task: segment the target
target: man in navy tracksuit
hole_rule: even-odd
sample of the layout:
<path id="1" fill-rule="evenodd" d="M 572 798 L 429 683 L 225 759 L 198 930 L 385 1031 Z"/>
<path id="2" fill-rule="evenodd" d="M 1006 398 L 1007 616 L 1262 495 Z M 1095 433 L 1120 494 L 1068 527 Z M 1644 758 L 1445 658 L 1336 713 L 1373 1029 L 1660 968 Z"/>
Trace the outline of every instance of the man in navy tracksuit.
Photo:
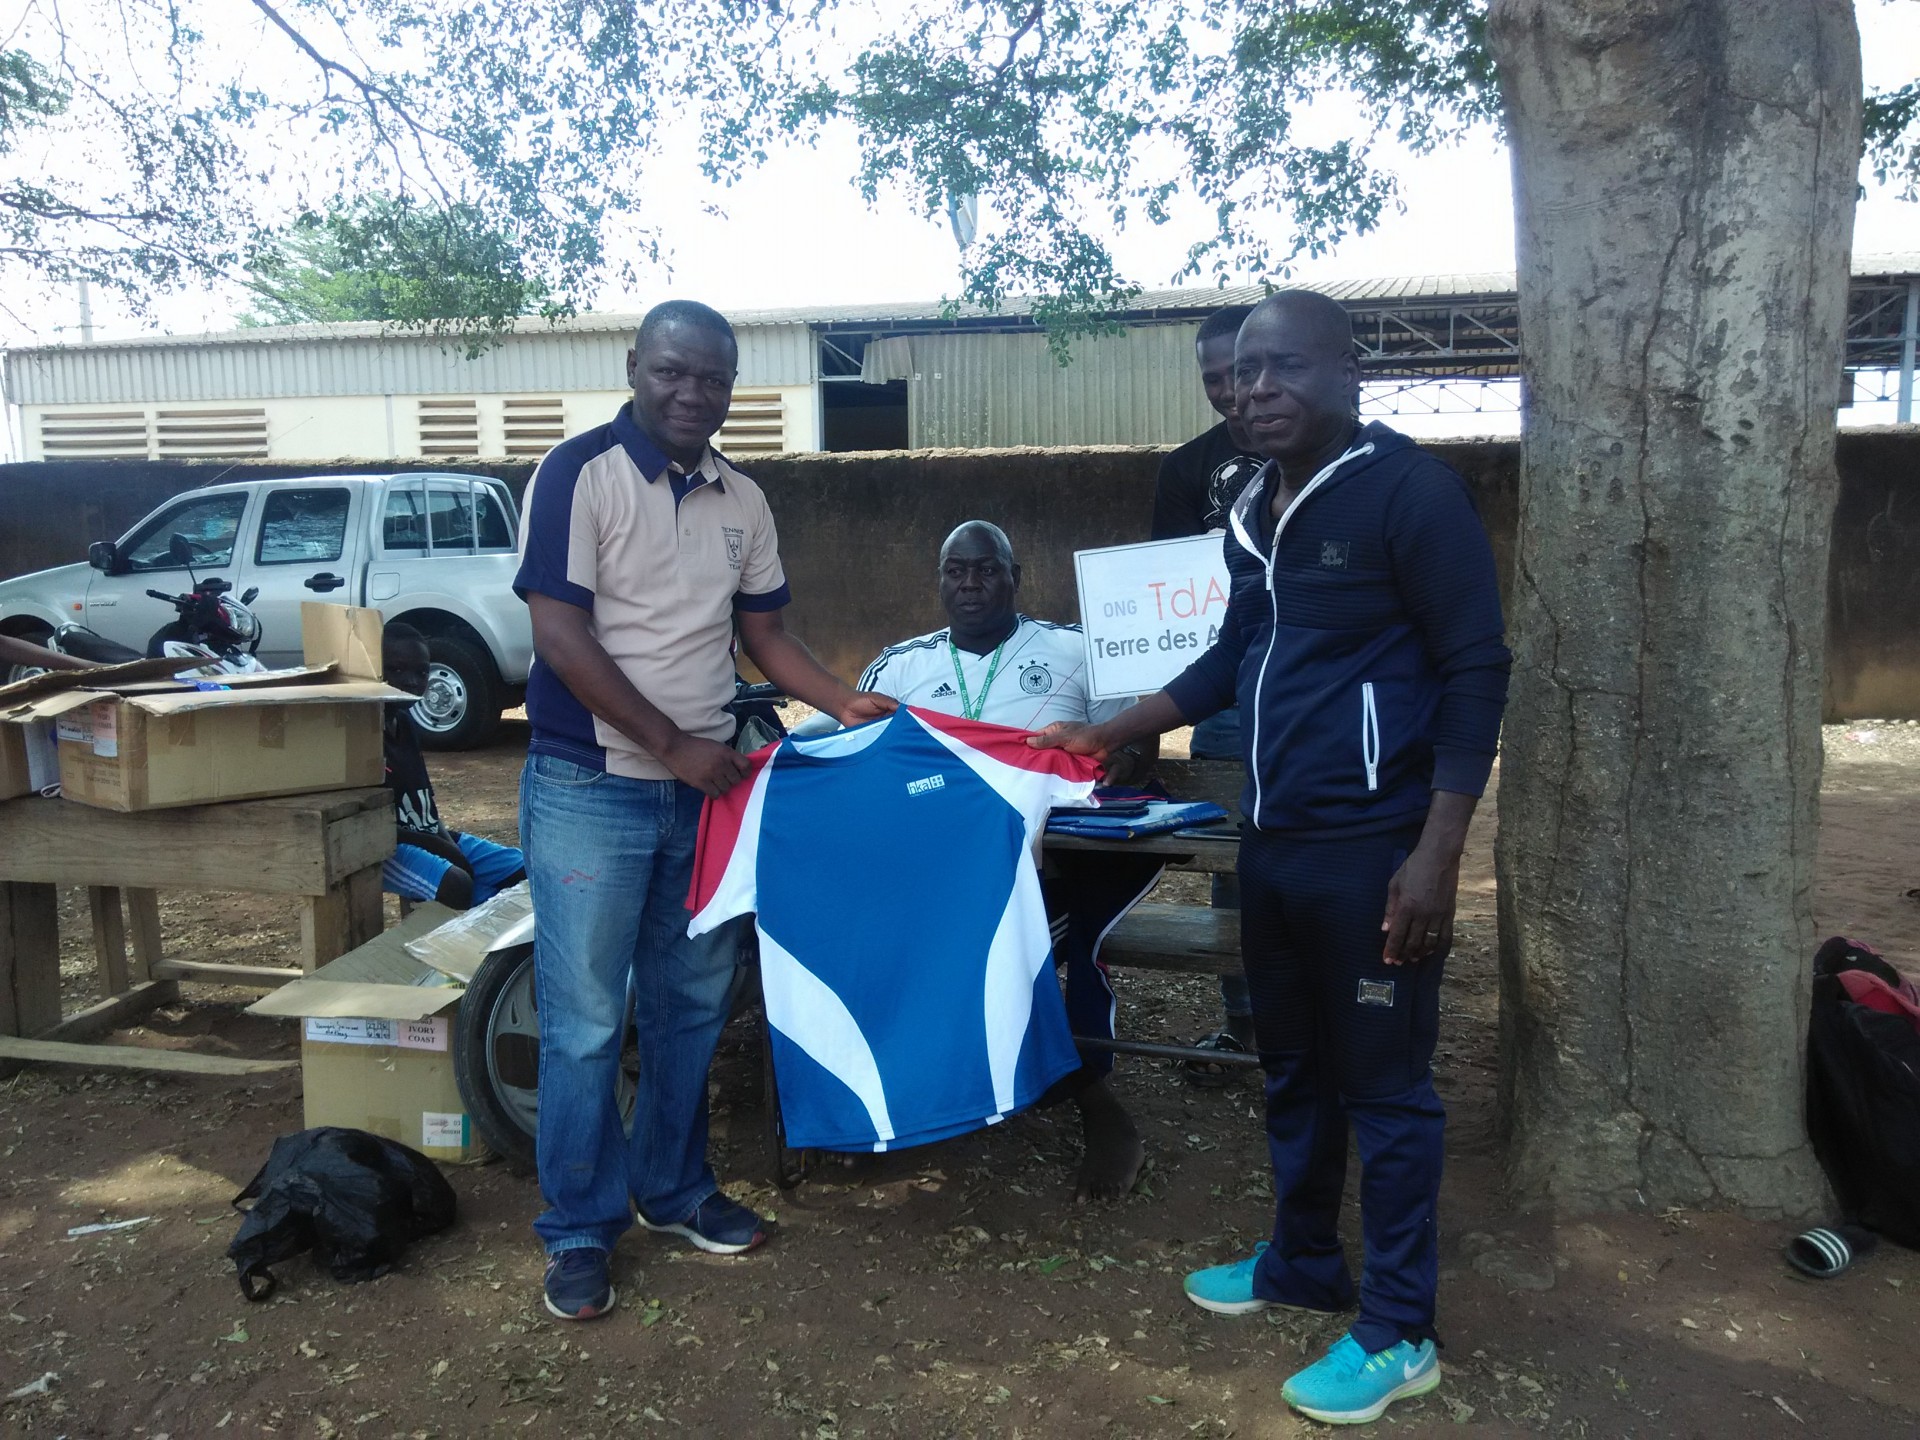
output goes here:
<path id="1" fill-rule="evenodd" d="M 1333 1313 L 1353 1307 L 1357 1294 L 1337 1230 L 1350 1125 L 1361 1151 L 1364 1263 L 1355 1322 L 1325 1358 L 1287 1380 L 1282 1394 L 1297 1410 L 1326 1421 L 1374 1420 L 1394 1399 L 1431 1390 L 1440 1380 L 1433 1342 L 1437 1260 L 1435 1222 L 1445 1113 L 1431 1083 L 1443 960 L 1451 944 L 1459 865 L 1469 821 L 1494 759 L 1509 667 L 1491 549 L 1461 477 L 1394 430 L 1357 421 L 1359 375 L 1349 318 L 1335 302 L 1308 291 L 1272 295 L 1246 320 L 1236 344 L 1237 411 L 1266 464 L 1233 507 L 1225 543 L 1232 598 L 1218 641 L 1163 691 L 1098 727 L 1057 727 L 1035 741 L 1099 755 L 1148 734 L 1201 720 L 1238 700 L 1248 769 L 1240 863 L 1243 951 L 1267 1093 L 1267 1125 L 1277 1200 L 1273 1238 L 1250 1257 L 1188 1276 L 1188 1298 L 1217 1313 L 1246 1314 L 1277 1304 Z"/>

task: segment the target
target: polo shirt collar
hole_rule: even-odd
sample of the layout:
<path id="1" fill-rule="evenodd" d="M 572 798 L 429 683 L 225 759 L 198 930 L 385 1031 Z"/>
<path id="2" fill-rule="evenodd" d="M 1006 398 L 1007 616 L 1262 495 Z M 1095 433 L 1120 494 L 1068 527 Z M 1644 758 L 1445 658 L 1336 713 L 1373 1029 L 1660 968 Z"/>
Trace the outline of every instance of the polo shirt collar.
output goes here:
<path id="1" fill-rule="evenodd" d="M 652 483 L 677 467 L 651 440 L 633 418 L 630 400 L 621 406 L 612 423 L 612 432 L 647 483 Z M 709 444 L 700 463 L 692 472 L 679 472 L 715 485 L 724 491 L 724 483 L 715 453 Z"/>

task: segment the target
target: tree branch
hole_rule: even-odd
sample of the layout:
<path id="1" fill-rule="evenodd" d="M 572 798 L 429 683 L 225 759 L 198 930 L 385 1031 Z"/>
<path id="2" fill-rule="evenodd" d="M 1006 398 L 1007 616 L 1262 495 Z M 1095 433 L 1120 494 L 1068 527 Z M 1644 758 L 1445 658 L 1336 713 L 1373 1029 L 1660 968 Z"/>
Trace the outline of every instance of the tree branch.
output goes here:
<path id="1" fill-rule="evenodd" d="M 388 89 L 322 52 L 268 0 L 252 0 L 253 6 L 299 50 L 314 62 L 331 86 L 331 76 L 339 75 L 359 92 L 370 121 L 404 175 L 406 168 L 397 143 L 381 117 L 382 106 L 390 110 L 407 126 L 429 180 L 445 202 L 452 203 L 453 197 L 439 178 L 425 144 L 425 136 L 444 144 L 454 144 L 450 137 L 422 123 L 403 102 Z"/>

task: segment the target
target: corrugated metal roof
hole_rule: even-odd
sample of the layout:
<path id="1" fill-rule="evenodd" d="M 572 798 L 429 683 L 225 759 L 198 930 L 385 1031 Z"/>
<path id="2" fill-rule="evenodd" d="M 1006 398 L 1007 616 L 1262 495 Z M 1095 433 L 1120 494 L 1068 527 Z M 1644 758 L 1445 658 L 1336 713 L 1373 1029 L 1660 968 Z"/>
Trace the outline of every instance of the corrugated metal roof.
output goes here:
<path id="1" fill-rule="evenodd" d="M 913 447 L 997 448 L 1020 445 L 1160 444 L 1181 442 L 1218 422 L 1194 379 L 1193 345 L 1198 326 L 1192 322 L 1128 328 L 1124 333 L 1075 342 L 1072 365 L 1060 367 L 1040 333 L 922 334 L 910 338 L 915 375 L 909 382 L 909 444 Z"/>
<path id="2" fill-rule="evenodd" d="M 248 328 L 225 332 L 16 348 L 0 356 L 0 384 L 15 404 L 91 404 L 377 394 L 556 393 L 622 388 L 627 340 L 642 318 L 636 313 L 596 312 L 556 321 L 530 316 L 514 323 L 510 341 L 469 362 L 451 340 L 372 321 Z M 1020 328 L 1030 326 L 1034 300 L 1016 297 L 997 309 L 922 302 L 733 311 L 741 346 L 740 385 L 761 387 L 812 383 L 815 363 L 810 329 L 984 329 L 999 321 Z M 1516 281 L 1511 271 L 1311 282 L 1312 287 L 1356 309 L 1427 303 L 1513 304 Z M 1195 286 L 1144 291 L 1117 317 L 1136 321 L 1192 317 L 1226 306 L 1255 303 L 1268 292 L 1263 286 Z M 1920 252 L 1855 256 L 1852 271 L 1857 281 L 1920 275 Z"/>

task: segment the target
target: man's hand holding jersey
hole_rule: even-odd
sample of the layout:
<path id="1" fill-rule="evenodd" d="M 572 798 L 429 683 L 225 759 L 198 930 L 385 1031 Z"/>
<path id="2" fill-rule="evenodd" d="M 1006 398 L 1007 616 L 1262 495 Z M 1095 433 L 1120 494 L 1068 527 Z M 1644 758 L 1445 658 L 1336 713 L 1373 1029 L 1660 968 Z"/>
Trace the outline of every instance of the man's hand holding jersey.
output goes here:
<path id="1" fill-rule="evenodd" d="M 1125 747 L 1184 725 L 1188 722 L 1165 692 L 1159 692 L 1122 711 L 1101 724 L 1055 722 L 1029 738 L 1028 744 L 1035 748 L 1061 748 L 1070 753 L 1094 758 L 1110 769 L 1117 769 L 1116 763 Z"/>

